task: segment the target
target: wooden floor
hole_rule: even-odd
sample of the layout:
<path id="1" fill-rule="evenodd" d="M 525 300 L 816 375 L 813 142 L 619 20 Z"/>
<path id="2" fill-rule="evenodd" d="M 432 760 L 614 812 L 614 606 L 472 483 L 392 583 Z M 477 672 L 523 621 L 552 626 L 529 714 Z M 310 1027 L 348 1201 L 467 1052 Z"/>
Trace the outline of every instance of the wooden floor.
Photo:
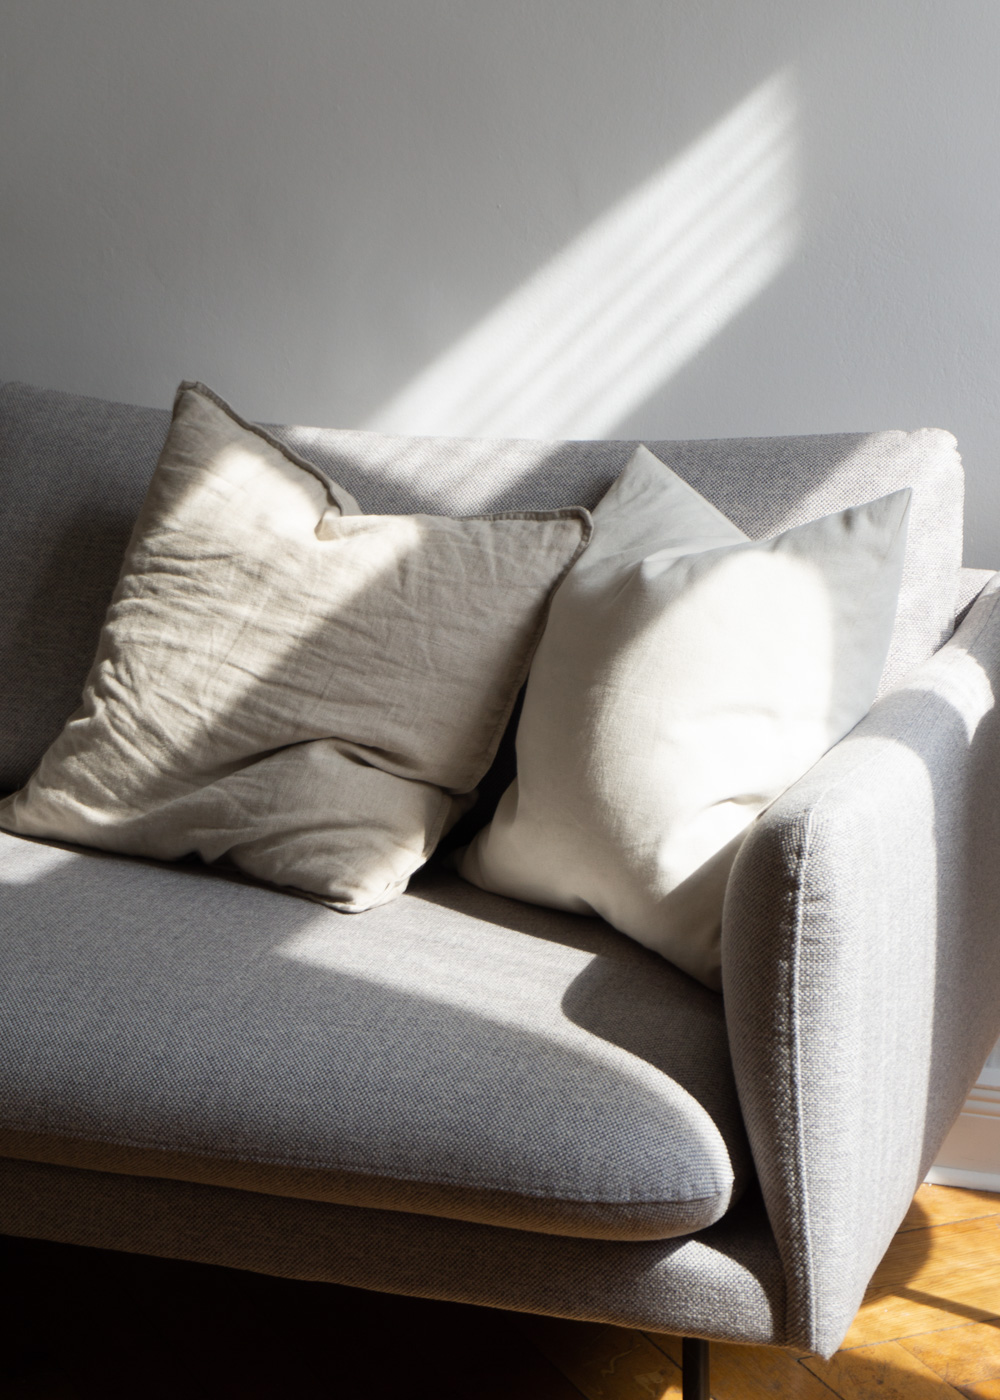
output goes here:
<path id="1" fill-rule="evenodd" d="M 431 1396 L 446 1400 L 648 1400 L 680 1395 L 679 1344 L 672 1338 L 611 1327 L 523 1317 L 456 1305 L 404 1299 L 210 1268 L 26 1241 L 0 1241 L 0 1264 L 11 1298 L 0 1314 L 5 1336 L 0 1364 L 0 1400 L 354 1400 L 405 1400 Z M 1000 1196 L 924 1186 L 882 1264 L 841 1352 L 828 1363 L 796 1351 L 718 1345 L 713 1348 L 712 1395 L 718 1400 L 788 1397 L 792 1400 L 957 1400 L 1000 1400 Z"/>

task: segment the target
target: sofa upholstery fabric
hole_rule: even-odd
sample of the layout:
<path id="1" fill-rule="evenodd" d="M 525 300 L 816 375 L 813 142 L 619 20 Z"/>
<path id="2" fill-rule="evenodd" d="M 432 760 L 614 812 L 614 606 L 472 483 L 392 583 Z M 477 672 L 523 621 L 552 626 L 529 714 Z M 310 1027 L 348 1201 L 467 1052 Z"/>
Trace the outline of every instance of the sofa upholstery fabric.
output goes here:
<path id="1" fill-rule="evenodd" d="M 601 923 L 532 908 L 475 890 L 449 873 L 428 874 L 404 899 L 351 918 L 192 866 L 177 869 L 4 836 L 0 837 L 4 938 L 0 950 L 0 1154 L 284 1194 L 465 1218 L 550 1233 L 628 1239 L 665 1237 L 701 1228 L 721 1216 L 747 1183 L 751 1167 L 732 1079 L 721 999 Z"/>
<path id="2" fill-rule="evenodd" d="M 766 1344 L 791 1343 L 784 1330 L 784 1283 L 779 1256 L 758 1193 L 750 1193 L 724 1220 L 691 1238 L 636 1242 L 547 1237 L 456 1220 L 324 1204 L 177 1181 L 75 1170 L 41 1163 L 0 1159 L 0 1224 L 8 1233 L 199 1261 L 284 1276 L 558 1316 Z"/>
<path id="3" fill-rule="evenodd" d="M 872 1275 L 996 1039 L 1000 985 L 1000 859 L 1000 711 L 1000 574 L 995 576 L 950 642 L 902 687 L 879 701 L 855 730 L 773 805 L 752 830 L 737 859 L 727 895 L 723 929 L 723 973 L 735 1068 L 755 1159 L 789 1280 L 789 1330 L 804 1343 L 827 1354 L 839 1345 Z"/>
<path id="4" fill-rule="evenodd" d="M 0 388 L 0 669 L 6 681 L 0 700 L 0 792 L 21 787 L 78 702 L 127 542 L 169 425 L 169 413 L 9 383 Z M 961 465 L 952 435 L 936 430 L 646 444 L 752 538 L 765 538 L 818 516 L 913 485 L 908 549 L 894 639 L 881 684 L 887 688 L 929 655 L 949 633 L 961 550 L 962 502 Z M 367 512 L 458 514 L 595 505 L 627 463 L 635 443 L 618 441 L 556 443 L 471 439 L 410 439 L 359 431 L 276 427 L 276 434 L 344 486 Z"/>
<path id="5" fill-rule="evenodd" d="M 730 1046 L 767 1212 L 752 1185 L 719 1222 L 684 1238 L 611 1240 L 570 1236 L 563 1197 L 546 1201 L 564 1234 L 541 1233 L 515 1188 L 506 1223 L 339 1203 L 229 1184 L 147 1175 L 149 1163 L 98 1165 L 99 1128 L 154 1119 L 168 1138 L 189 1122 L 178 1151 L 190 1163 L 223 1123 L 253 1129 L 242 1109 L 261 1064 L 295 1082 L 296 1066 L 268 1053 L 284 1031 L 277 1012 L 327 998 L 333 985 L 301 931 L 248 915 L 250 907 L 347 925 L 353 921 L 244 883 L 221 921 L 223 878 L 204 869 L 164 867 L 8 838 L 1 879 L 3 951 L 14 975 L 0 1018 L 9 1131 L 96 1150 L 91 1163 L 0 1159 L 0 1230 L 93 1246 L 145 1251 L 296 1276 L 707 1336 L 830 1351 L 839 1344 L 866 1281 L 1000 1028 L 1000 946 L 998 938 L 1000 616 L 989 591 L 974 604 L 959 632 L 925 668 L 913 668 L 952 627 L 961 519 L 960 467 L 947 433 L 648 445 L 753 538 L 912 483 L 914 498 L 903 603 L 882 687 L 910 678 L 758 821 L 737 862 L 724 916 L 723 953 Z M 13 386 L 0 390 L 0 788 L 20 785 L 77 702 L 126 542 L 166 429 L 167 414 Z M 604 955 L 609 931 L 573 918 L 557 936 L 558 916 L 495 900 L 454 910 L 442 884 L 426 902 L 431 937 L 464 948 L 451 915 L 481 919 L 488 943 L 512 931 L 554 950 L 543 982 L 563 1018 L 538 1039 L 503 1018 L 476 1015 L 474 1039 L 438 1040 L 439 1062 L 475 1070 L 461 1103 L 465 1133 L 452 1138 L 460 1165 L 484 1166 L 492 1119 L 521 1126 L 501 1164 L 535 1170 L 533 1134 L 562 1131 L 575 1101 L 556 1102 L 567 1081 L 586 1087 L 587 1118 L 568 1143 L 580 1179 L 648 1184 L 653 1151 L 643 1120 L 658 1129 L 670 1092 L 697 1058 L 713 1070 L 720 1037 L 702 1029 L 697 1055 L 669 1044 L 675 1000 L 664 992 L 668 966 L 621 938 L 627 961 Z M 295 449 L 321 462 L 368 510 L 461 512 L 594 504 L 626 462 L 633 445 L 412 441 L 367 434 L 284 430 Z M 390 1066 L 403 1088 L 415 1053 L 433 1106 L 450 1106 L 430 1067 L 425 1011 L 453 1026 L 454 998 L 403 995 L 348 963 L 333 978 L 346 989 L 341 1040 L 353 1087 L 372 1085 L 385 1097 Z M 417 1160 L 447 1147 L 421 1137 L 419 1113 L 404 1104 L 399 1135 L 380 1134 L 380 1158 Z M 162 1035 L 176 995 L 170 981 L 213 925 L 226 935 L 185 987 L 176 1038 Z M 330 1101 L 324 1037 L 304 1032 L 295 1049 L 321 1109 Z M 389 923 L 423 897 L 417 888 L 397 904 L 361 916 L 391 945 Z M 223 1058 L 213 1065 L 212 1021 L 235 1024 Z M 717 1100 L 710 1114 L 733 1162 L 740 1152 Z M 292 973 L 275 974 L 275 942 L 299 953 Z M 598 938 L 580 977 L 571 963 L 590 927 Z M 436 959 L 447 992 L 462 965 Z M 478 996 L 484 963 L 472 954 L 469 986 Z M 627 1161 L 604 1146 L 627 1128 Z M 365 1036 L 376 1037 L 387 1058 L 365 1059 Z M 962 574 L 963 607 L 983 580 Z M 362 1093 L 353 1123 L 364 1125 L 372 1103 Z M 225 948 L 240 949 L 238 977 L 226 963 Z M 537 1106 L 557 1106 L 551 1132 Z M 495 1052 L 492 1070 L 479 1063 L 483 1044 Z M 174 880 L 199 894 L 174 898 Z M 40 1068 L 18 1061 L 24 1044 Z"/>

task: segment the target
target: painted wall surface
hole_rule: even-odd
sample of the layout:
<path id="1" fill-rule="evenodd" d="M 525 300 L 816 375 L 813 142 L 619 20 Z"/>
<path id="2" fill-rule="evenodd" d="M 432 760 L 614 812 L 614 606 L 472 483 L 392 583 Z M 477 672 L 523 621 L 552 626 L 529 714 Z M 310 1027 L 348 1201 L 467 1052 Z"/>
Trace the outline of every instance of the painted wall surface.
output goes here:
<path id="1" fill-rule="evenodd" d="M 0 377 L 166 406 L 180 377 L 203 377 L 246 414 L 267 419 L 423 431 L 582 436 L 695 437 L 938 425 L 957 433 L 969 475 L 968 563 L 1000 566 L 1000 169 L 1000 7 L 991 0 L 615 0 L 179 0 L 143 7 L 126 0 L 9 0 L 0 48 Z"/>

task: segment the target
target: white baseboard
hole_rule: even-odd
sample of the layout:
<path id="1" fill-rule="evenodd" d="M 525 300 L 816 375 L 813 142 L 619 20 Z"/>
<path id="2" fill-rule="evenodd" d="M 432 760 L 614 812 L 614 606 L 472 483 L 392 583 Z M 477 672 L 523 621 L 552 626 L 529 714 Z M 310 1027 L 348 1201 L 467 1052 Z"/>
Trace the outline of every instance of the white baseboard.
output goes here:
<path id="1" fill-rule="evenodd" d="M 1000 1171 L 990 1172 L 967 1170 L 934 1165 L 925 1179 L 927 1183 L 981 1191 L 988 1191 L 1000 1193 Z"/>
<path id="2" fill-rule="evenodd" d="M 1000 1067 L 994 1063 L 996 1056 L 994 1051 L 976 1086 L 971 1091 L 963 1110 L 944 1143 L 934 1165 L 926 1178 L 929 1183 L 970 1189 L 1000 1192 Z"/>

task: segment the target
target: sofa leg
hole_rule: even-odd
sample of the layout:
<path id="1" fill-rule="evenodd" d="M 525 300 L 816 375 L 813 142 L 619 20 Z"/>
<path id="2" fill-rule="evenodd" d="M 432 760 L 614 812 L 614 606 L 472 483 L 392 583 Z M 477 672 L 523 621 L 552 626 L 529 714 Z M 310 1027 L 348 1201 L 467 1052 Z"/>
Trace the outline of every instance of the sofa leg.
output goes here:
<path id="1" fill-rule="evenodd" d="M 709 1382 L 710 1364 L 710 1343 L 705 1339 L 684 1337 L 682 1341 L 682 1400 L 710 1400 Z"/>

